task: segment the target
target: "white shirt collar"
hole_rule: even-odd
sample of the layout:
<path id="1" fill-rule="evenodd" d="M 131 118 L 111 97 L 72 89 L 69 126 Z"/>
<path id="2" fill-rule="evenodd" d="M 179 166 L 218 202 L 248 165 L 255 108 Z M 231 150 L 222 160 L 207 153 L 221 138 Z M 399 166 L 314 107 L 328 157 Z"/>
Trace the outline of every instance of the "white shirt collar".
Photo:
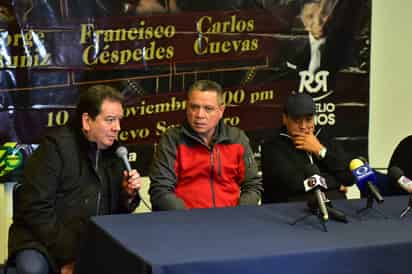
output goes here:
<path id="1" fill-rule="evenodd" d="M 323 37 L 319 39 L 314 38 L 312 34 L 310 32 L 309 34 L 309 39 L 311 48 L 314 49 L 318 48 L 326 42 L 326 37 Z"/>

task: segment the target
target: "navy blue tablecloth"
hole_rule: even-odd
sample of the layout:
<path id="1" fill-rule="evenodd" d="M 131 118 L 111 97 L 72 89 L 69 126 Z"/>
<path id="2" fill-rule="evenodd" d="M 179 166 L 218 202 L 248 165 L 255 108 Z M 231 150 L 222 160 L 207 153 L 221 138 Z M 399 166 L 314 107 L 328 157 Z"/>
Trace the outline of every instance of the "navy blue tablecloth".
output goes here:
<path id="1" fill-rule="evenodd" d="M 407 204 L 408 196 L 388 197 L 382 205 L 376 205 L 389 219 L 372 210 L 361 218 L 355 212 L 366 204 L 364 200 L 334 202 L 336 207 L 346 212 L 350 222 L 346 224 L 330 220 L 327 224 L 328 232 L 324 232 L 318 219 L 314 215 L 293 226 L 289 225 L 293 220 L 305 214 L 306 205 L 302 203 L 264 205 L 260 207 L 247 206 L 234 208 L 203 209 L 130 215 L 102 216 L 93 218 L 90 226 L 90 230 L 77 263 L 76 273 L 114 273 L 201 274 L 282 273 L 293 274 L 301 273 L 326 274 L 335 273 L 412 274 L 412 268 L 412 213 L 401 220 L 399 216 L 400 212 Z"/>

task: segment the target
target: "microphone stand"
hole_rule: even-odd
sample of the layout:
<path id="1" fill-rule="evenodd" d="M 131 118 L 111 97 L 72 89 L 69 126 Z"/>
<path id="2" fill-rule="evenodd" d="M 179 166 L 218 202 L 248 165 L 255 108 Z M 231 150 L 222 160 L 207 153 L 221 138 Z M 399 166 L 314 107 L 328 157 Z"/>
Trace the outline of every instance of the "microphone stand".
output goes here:
<path id="1" fill-rule="evenodd" d="M 388 218 L 382 211 L 378 209 L 373 207 L 374 199 L 370 189 L 368 188 L 367 187 L 366 196 L 367 200 L 366 201 L 366 206 L 356 211 L 358 215 L 365 215 L 372 211 L 372 210 L 376 212 L 380 215 L 386 219 L 388 219 Z"/>
<path id="2" fill-rule="evenodd" d="M 403 218 L 407 213 L 411 211 L 412 207 L 412 195 L 409 195 L 409 200 L 408 205 L 401 213 L 400 218 Z"/>
<path id="3" fill-rule="evenodd" d="M 317 208 L 309 208 L 309 212 L 304 215 L 300 217 L 299 217 L 290 223 L 291 226 L 295 225 L 300 222 L 304 220 L 308 217 L 312 216 L 316 216 L 321 224 L 324 232 L 328 232 L 326 224 L 326 222 L 323 218 L 320 210 L 318 206 L 315 207 Z"/>
<path id="4" fill-rule="evenodd" d="M 348 223 L 349 221 L 346 216 L 344 212 L 334 207 L 331 201 L 329 199 L 326 203 L 326 207 L 328 211 L 329 215 L 330 218 L 337 221 L 345 223 Z"/>

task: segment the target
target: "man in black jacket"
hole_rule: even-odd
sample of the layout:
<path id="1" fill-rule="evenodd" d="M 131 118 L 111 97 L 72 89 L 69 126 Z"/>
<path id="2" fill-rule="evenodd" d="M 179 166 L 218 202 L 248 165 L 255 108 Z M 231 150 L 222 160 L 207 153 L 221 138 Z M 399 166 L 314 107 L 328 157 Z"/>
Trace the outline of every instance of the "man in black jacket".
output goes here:
<path id="1" fill-rule="evenodd" d="M 141 183 L 140 177 L 136 170 L 126 172 L 122 161 L 115 155 L 117 136 L 120 130 L 120 120 L 123 116 L 122 97 L 117 91 L 108 86 L 99 85 L 91 87 L 81 94 L 74 119 L 69 127 L 57 128 L 48 133 L 39 147 L 30 158 L 25 168 L 21 183 L 15 194 L 15 210 L 9 234 L 9 257 L 15 260 L 18 273 L 73 273 L 74 263 L 89 216 L 97 215 L 132 212 L 141 201 L 137 193 Z"/>
<path id="2" fill-rule="evenodd" d="M 389 163 L 388 170 L 393 167 L 400 168 L 404 172 L 404 176 L 408 178 L 412 178 L 412 135 L 409 135 L 400 141 L 393 152 Z M 392 195 L 401 194 L 407 194 L 408 192 L 401 188 L 397 182 L 394 181 L 390 184 L 382 185 L 380 190 L 386 194 Z M 394 179 L 390 177 L 391 182 Z"/>
<path id="3" fill-rule="evenodd" d="M 328 187 L 327 198 L 332 199 L 346 198 L 344 194 L 345 186 L 353 185 L 353 178 L 348 168 L 349 162 L 342 148 L 332 140 L 326 137 L 320 129 L 315 130 L 315 124 L 314 120 L 315 110 L 315 105 L 310 95 L 303 93 L 290 95 L 287 100 L 282 117 L 282 121 L 284 125 L 273 139 L 266 141 L 262 148 L 262 166 L 264 191 L 263 198 L 263 203 L 283 202 L 305 200 L 306 198 L 303 182 L 305 178 L 304 171 L 305 166 L 311 164 L 315 164 L 319 167 L 321 174 L 326 180 Z"/>

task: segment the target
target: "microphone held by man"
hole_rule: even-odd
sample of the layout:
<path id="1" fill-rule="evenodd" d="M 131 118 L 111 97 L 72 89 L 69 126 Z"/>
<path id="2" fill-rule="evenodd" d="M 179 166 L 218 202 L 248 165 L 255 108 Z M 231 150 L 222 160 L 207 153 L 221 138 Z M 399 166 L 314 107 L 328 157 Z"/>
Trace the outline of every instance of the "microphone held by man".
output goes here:
<path id="1" fill-rule="evenodd" d="M 137 171 L 132 169 L 130 164 L 128 160 L 128 152 L 127 148 L 123 146 L 119 146 L 116 150 L 116 156 L 122 160 L 126 169 L 126 171 L 124 175 L 129 178 L 124 184 L 125 184 L 125 188 L 126 192 L 130 195 L 135 195 L 140 197 L 138 189 L 140 189 L 135 185 L 137 184 L 136 179 L 140 177 L 140 176 Z M 139 188 L 140 186 L 140 181 L 138 184 Z"/>

